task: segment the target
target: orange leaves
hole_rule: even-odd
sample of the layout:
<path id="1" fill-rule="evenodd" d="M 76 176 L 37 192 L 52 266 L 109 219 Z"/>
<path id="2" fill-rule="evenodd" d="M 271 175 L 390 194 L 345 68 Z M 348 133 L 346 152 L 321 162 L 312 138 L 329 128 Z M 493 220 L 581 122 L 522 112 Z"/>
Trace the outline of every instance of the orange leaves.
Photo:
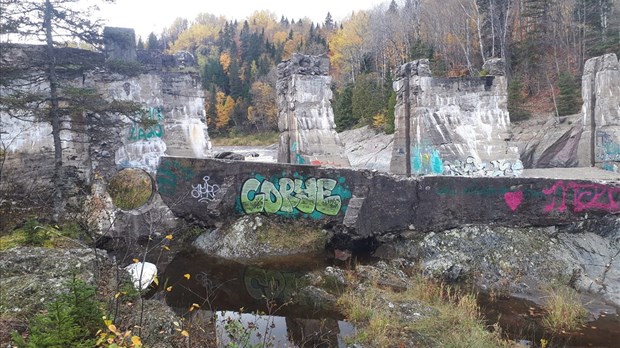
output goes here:
<path id="1" fill-rule="evenodd" d="M 229 53 L 225 51 L 220 54 L 219 62 L 225 72 L 228 73 L 230 67 L 231 61 L 231 57 Z"/>

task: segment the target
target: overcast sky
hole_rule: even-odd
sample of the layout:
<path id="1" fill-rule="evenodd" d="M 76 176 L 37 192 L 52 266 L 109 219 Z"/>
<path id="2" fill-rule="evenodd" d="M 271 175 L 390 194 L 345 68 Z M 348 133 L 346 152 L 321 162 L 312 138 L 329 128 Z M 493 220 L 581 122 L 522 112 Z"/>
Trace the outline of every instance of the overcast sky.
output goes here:
<path id="1" fill-rule="evenodd" d="M 144 40 L 151 31 L 159 35 L 164 27 L 169 26 L 175 18 L 180 17 L 193 20 L 198 13 L 209 13 L 217 15 L 222 15 L 229 19 L 243 20 L 255 11 L 260 10 L 268 10 L 276 14 L 278 19 L 283 15 L 289 19 L 297 19 L 307 17 L 316 22 L 323 22 L 328 11 L 335 20 L 339 21 L 349 15 L 353 11 L 369 9 L 387 0 L 357 0 L 353 1 L 333 0 L 307 0 L 303 1 L 291 0 L 141 0 L 116 0 L 116 3 L 109 5 L 100 5 L 102 16 L 108 20 L 107 25 L 111 26 L 135 28 L 137 36 L 142 36 Z"/>

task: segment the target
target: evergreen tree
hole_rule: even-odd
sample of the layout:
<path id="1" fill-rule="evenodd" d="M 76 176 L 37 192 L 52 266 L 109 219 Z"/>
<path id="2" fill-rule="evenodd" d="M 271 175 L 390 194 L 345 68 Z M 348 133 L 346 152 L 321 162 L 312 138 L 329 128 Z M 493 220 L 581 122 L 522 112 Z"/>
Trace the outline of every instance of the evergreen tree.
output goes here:
<path id="1" fill-rule="evenodd" d="M 558 115 L 562 116 L 574 114 L 579 112 L 581 103 L 579 92 L 579 88 L 572 74 L 564 72 L 560 74 L 558 83 L 559 93 L 557 104 Z"/>
<path id="2" fill-rule="evenodd" d="M 148 35 L 146 46 L 147 49 L 152 50 L 160 49 L 160 44 L 158 39 L 156 35 L 152 32 Z"/>
<path id="3" fill-rule="evenodd" d="M 530 113 L 522 107 L 525 101 L 522 93 L 523 85 L 519 78 L 513 78 L 508 87 L 508 103 L 507 107 L 510 117 L 510 121 L 517 121 L 524 120 L 530 117 Z"/>
<path id="4" fill-rule="evenodd" d="M 354 125 L 355 125 L 356 121 L 353 117 L 352 105 L 352 96 L 354 84 L 348 82 L 341 90 L 337 90 L 334 94 L 334 109 L 333 107 L 335 122 L 337 127 L 336 131 L 340 132 L 344 130 L 349 129 Z"/>

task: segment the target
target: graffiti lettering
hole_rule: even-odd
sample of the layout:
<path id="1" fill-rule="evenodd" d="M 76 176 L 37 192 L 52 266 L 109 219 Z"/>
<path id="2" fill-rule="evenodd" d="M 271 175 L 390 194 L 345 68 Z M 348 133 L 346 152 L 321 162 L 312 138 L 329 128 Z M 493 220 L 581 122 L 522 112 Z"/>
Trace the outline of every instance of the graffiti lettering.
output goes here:
<path id="1" fill-rule="evenodd" d="M 219 185 L 215 184 L 211 185 L 209 184 L 210 176 L 204 176 L 203 179 L 204 184 L 192 185 L 191 196 L 199 201 L 203 203 L 215 200 L 215 196 L 220 189 Z"/>
<path id="2" fill-rule="evenodd" d="M 133 123 L 130 129 L 129 136 L 129 140 L 134 141 L 143 140 L 147 140 L 155 137 L 160 138 L 164 135 L 164 128 L 162 124 L 163 118 L 162 112 L 161 108 L 149 108 L 149 114 L 148 119 L 157 121 L 157 123 L 151 126 L 145 128 L 140 124 L 136 122 Z"/>
<path id="3" fill-rule="evenodd" d="M 544 212 L 550 212 L 554 211 L 563 212 L 568 208 L 567 204 L 570 200 L 569 196 L 572 196 L 573 211 L 578 212 L 594 210 L 601 210 L 612 213 L 620 212 L 620 187 L 616 187 L 599 184 L 589 183 L 582 184 L 574 182 L 568 182 L 558 181 L 552 187 L 543 190 L 544 195 L 552 195 L 552 201 L 544 207 Z"/>
<path id="4" fill-rule="evenodd" d="M 263 212 L 276 214 L 279 213 L 293 213 L 297 211 L 306 214 L 310 214 L 317 212 L 327 215 L 334 216 L 339 213 L 342 205 L 342 199 L 340 195 L 331 193 L 337 186 L 337 181 L 332 179 L 323 178 L 317 179 L 313 178 L 309 178 L 305 180 L 299 179 L 281 178 L 275 183 L 265 180 L 262 181 L 255 178 L 252 178 L 245 181 L 242 187 L 241 194 L 241 204 L 244 212 L 250 214 Z"/>
<path id="5" fill-rule="evenodd" d="M 494 160 L 489 163 L 484 162 L 480 163 L 474 157 L 470 156 L 463 162 L 457 160 L 451 163 L 447 161 L 444 161 L 444 166 L 445 170 L 444 174 L 458 176 L 487 176 L 491 177 L 508 176 L 521 176 L 523 169 L 523 165 L 521 161 L 517 160 L 513 163 L 506 160 Z"/>
<path id="6" fill-rule="evenodd" d="M 597 160 L 606 161 L 620 161 L 620 144 L 616 143 L 611 135 L 603 131 L 597 131 L 596 154 Z"/>

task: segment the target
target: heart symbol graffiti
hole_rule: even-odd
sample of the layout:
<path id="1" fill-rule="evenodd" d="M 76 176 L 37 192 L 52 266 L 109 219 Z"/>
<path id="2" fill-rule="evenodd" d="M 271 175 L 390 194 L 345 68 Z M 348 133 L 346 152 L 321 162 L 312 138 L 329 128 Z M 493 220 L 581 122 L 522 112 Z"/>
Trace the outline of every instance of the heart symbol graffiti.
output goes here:
<path id="1" fill-rule="evenodd" d="M 513 211 L 514 211 L 519 207 L 523 200 L 523 192 L 519 191 L 515 192 L 509 192 L 505 193 L 504 198 L 505 201 L 509 208 Z"/>

